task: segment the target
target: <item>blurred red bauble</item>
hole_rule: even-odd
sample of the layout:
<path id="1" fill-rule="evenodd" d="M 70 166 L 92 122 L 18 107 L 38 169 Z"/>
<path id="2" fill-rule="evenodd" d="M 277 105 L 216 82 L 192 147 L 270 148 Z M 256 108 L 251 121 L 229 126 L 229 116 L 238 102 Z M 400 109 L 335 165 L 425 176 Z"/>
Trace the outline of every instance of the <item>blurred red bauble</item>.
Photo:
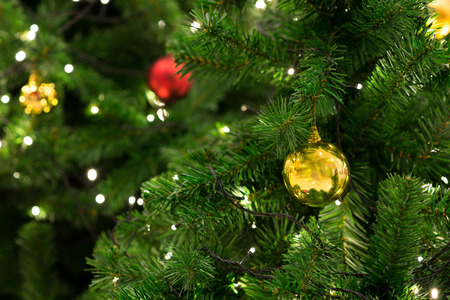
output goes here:
<path id="1" fill-rule="evenodd" d="M 190 72 L 181 78 L 182 74 L 177 74 L 178 71 L 182 69 L 183 64 L 176 66 L 175 59 L 170 55 L 157 59 L 150 68 L 148 72 L 147 80 L 149 87 L 159 98 L 163 102 L 167 104 L 173 102 L 178 99 L 185 97 L 191 88 L 192 81 L 188 81 L 190 77 Z"/>

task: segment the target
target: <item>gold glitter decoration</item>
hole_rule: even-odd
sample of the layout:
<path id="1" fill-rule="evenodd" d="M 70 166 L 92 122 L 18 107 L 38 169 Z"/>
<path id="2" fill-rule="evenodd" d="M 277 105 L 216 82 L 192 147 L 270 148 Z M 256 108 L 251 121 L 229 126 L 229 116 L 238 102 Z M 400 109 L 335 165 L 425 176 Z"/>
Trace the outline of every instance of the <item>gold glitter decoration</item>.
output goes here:
<path id="1" fill-rule="evenodd" d="M 58 105 L 57 94 L 55 90 L 55 85 L 52 83 L 43 83 L 39 85 L 39 79 L 37 73 L 31 73 L 28 84 L 22 87 L 21 91 L 21 95 L 19 99 L 22 105 L 25 106 L 25 112 L 28 114 L 41 114 L 42 112 L 47 113 L 51 110 L 52 107 Z"/>
<path id="2" fill-rule="evenodd" d="M 350 173 L 347 160 L 343 153 L 333 144 L 322 142 L 316 127 L 313 127 L 309 142 L 298 148 L 293 152 L 288 155 L 284 163 L 283 176 L 285 184 L 289 192 L 298 200 L 302 203 L 312 207 L 322 207 L 340 198 L 346 191 L 348 187 L 350 178 Z"/>

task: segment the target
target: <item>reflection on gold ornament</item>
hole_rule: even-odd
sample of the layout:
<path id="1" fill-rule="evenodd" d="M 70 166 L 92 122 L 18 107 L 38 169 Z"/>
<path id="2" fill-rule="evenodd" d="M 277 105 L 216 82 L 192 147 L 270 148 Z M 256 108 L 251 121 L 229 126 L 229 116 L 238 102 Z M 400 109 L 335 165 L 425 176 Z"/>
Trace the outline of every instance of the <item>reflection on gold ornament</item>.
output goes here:
<path id="1" fill-rule="evenodd" d="M 283 176 L 285 184 L 289 192 L 298 200 L 302 203 L 314 207 L 322 207 L 340 198 L 346 191 L 349 185 L 350 175 L 348 161 L 342 152 L 336 146 L 321 141 L 317 128 L 313 127 L 313 131 L 310 137 L 309 142 L 288 155 L 285 161 L 283 172 Z"/>
<path id="2" fill-rule="evenodd" d="M 437 28 L 434 34 L 437 39 L 441 39 L 445 37 L 450 31 L 450 0 L 435 0 L 427 5 L 439 15 L 433 20 L 433 24 L 430 28 Z"/>
<path id="3" fill-rule="evenodd" d="M 21 95 L 19 99 L 22 105 L 25 106 L 25 112 L 28 114 L 41 114 L 42 112 L 47 113 L 50 111 L 52 107 L 58 105 L 57 95 L 55 89 L 54 83 L 43 83 L 39 85 L 39 81 L 38 77 L 36 73 L 31 73 L 28 84 L 22 87 L 21 91 Z"/>

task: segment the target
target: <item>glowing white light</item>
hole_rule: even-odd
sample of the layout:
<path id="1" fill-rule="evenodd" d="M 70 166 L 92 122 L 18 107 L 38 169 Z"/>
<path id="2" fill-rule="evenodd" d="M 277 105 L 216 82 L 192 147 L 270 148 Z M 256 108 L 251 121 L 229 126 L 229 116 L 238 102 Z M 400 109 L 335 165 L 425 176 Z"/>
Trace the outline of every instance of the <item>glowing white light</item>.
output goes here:
<path id="1" fill-rule="evenodd" d="M 443 176 L 442 175 L 441 180 L 446 184 L 448 184 L 448 180 L 447 177 Z"/>
<path id="2" fill-rule="evenodd" d="M 99 204 L 100 204 L 104 203 L 105 199 L 105 196 L 101 194 L 98 194 L 95 199 L 95 201 Z"/>
<path id="3" fill-rule="evenodd" d="M 35 33 L 38 32 L 39 28 L 40 27 L 36 24 L 32 24 L 30 27 L 30 31 L 35 32 Z"/>
<path id="4" fill-rule="evenodd" d="M 148 116 L 147 114 L 147 121 L 149 122 L 153 122 L 155 120 L 155 116 L 153 114 L 149 114 Z"/>
<path id="5" fill-rule="evenodd" d="M 138 198 L 137 200 L 137 204 L 141 206 L 145 203 L 144 202 L 142 198 Z"/>
<path id="6" fill-rule="evenodd" d="M 358 83 L 356 86 L 357 89 L 362 89 L 363 85 L 362 87 L 362 84 Z"/>
<path id="7" fill-rule="evenodd" d="M 151 231 L 151 227 L 150 224 L 145 225 L 147 226 L 147 231 Z"/>
<path id="8" fill-rule="evenodd" d="M 418 259 L 419 262 L 422 262 L 423 261 L 423 257 L 419 256 Z"/>
<path id="9" fill-rule="evenodd" d="M 97 171 L 94 169 L 89 169 L 87 173 L 87 176 L 90 181 L 94 181 L 97 177 Z"/>
<path id="10" fill-rule="evenodd" d="M 3 95 L 1 98 L 1 102 L 6 104 L 7 103 L 10 101 L 10 97 L 7 95 Z"/>
<path id="11" fill-rule="evenodd" d="M 175 231 L 176 229 L 177 231 L 177 228 L 175 224 L 174 223 L 171 227 L 171 229 Z"/>
<path id="12" fill-rule="evenodd" d="M 237 283 L 233 283 L 234 288 L 235 287 L 238 287 L 239 284 Z"/>
<path id="13" fill-rule="evenodd" d="M 74 2 L 79 2 L 81 0 L 71 0 Z"/>
<path id="14" fill-rule="evenodd" d="M 288 68 L 288 75 L 293 75 L 295 72 L 294 68 L 290 68 L 289 70 Z"/>
<path id="15" fill-rule="evenodd" d="M 254 229 L 256 228 L 256 224 L 253 222 L 251 227 Z"/>
<path id="16" fill-rule="evenodd" d="M 73 72 L 74 68 L 75 67 L 71 64 L 66 64 L 64 68 L 64 71 L 69 74 Z"/>
<path id="17" fill-rule="evenodd" d="M 114 283 L 120 280 L 119 279 L 118 277 L 114 277 L 112 281 Z"/>
<path id="18" fill-rule="evenodd" d="M 130 196 L 128 200 L 129 204 L 132 205 L 136 202 L 136 198 L 132 196 Z"/>
<path id="19" fill-rule="evenodd" d="M 22 61 L 26 58 L 26 54 L 25 52 L 21 50 L 22 51 L 17 52 L 15 56 L 15 59 L 18 61 Z"/>
<path id="20" fill-rule="evenodd" d="M 254 247 L 251 247 L 249 251 L 249 252 L 254 253 L 256 251 Z"/>
<path id="21" fill-rule="evenodd" d="M 173 177 L 173 180 L 179 180 L 179 177 L 176 173 Z"/>
<path id="22" fill-rule="evenodd" d="M 249 202 L 248 197 L 247 195 L 244 195 L 244 198 L 241 202 L 242 205 L 245 206 L 249 204 L 250 204 L 250 200 Z"/>
<path id="23" fill-rule="evenodd" d="M 158 27 L 161 28 L 165 28 L 166 24 L 164 20 L 160 20 L 159 22 L 158 20 Z"/>
<path id="24" fill-rule="evenodd" d="M 241 107 L 241 111 L 247 111 L 247 109 L 248 109 L 246 105 L 242 105 Z"/>
<path id="25" fill-rule="evenodd" d="M 335 203 L 337 206 L 341 205 L 342 202 L 338 200 L 336 200 Z"/>
<path id="26" fill-rule="evenodd" d="M 296 17 L 293 18 L 294 21 L 298 21 L 298 18 Z"/>
<path id="27" fill-rule="evenodd" d="M 266 8 L 266 2 L 265 4 L 264 0 L 258 0 L 255 5 L 256 8 L 258 9 L 262 9 L 262 10 Z"/>
<path id="28" fill-rule="evenodd" d="M 195 33 L 197 30 L 201 28 L 201 26 L 199 22 L 195 21 L 193 22 L 192 23 L 190 28 L 191 32 Z"/>
<path id="29" fill-rule="evenodd" d="M 157 115 L 160 120 L 162 121 L 166 120 L 164 119 L 169 116 L 169 112 L 168 114 L 167 110 L 163 109 L 159 109 L 157 112 Z"/>
<path id="30" fill-rule="evenodd" d="M 0 139 L 0 149 L 2 146 L 2 141 Z"/>
<path id="31" fill-rule="evenodd" d="M 434 288 L 431 290 L 431 296 L 433 299 L 437 299 L 438 297 L 438 289 Z"/>
<path id="32" fill-rule="evenodd" d="M 300 238 L 300 234 L 296 234 L 294 235 L 296 238 Z"/>
<path id="33" fill-rule="evenodd" d="M 414 286 L 413 291 L 415 295 L 416 293 L 416 296 L 419 292 L 419 290 L 417 286 Z"/>
<path id="34" fill-rule="evenodd" d="M 170 252 L 169 252 L 165 255 L 165 259 L 168 260 L 172 257 L 173 254 Z"/>
<path id="35" fill-rule="evenodd" d="M 33 143 L 33 139 L 29 136 L 26 136 L 26 138 L 25 136 L 23 140 L 24 144 L 25 144 L 29 146 Z"/>
<path id="36" fill-rule="evenodd" d="M 31 213 L 35 216 L 39 215 L 40 211 L 40 208 L 37 206 L 33 206 L 31 210 Z"/>
<path id="37" fill-rule="evenodd" d="M 20 173 L 18 172 L 14 172 L 13 175 L 14 178 L 17 179 L 20 177 Z"/>
<path id="38" fill-rule="evenodd" d="M 100 0 L 101 3 L 106 5 L 107 4 L 109 3 L 109 0 Z"/>
<path id="39" fill-rule="evenodd" d="M 36 32 L 32 31 L 28 31 L 26 35 L 27 39 L 31 41 L 32 40 L 34 40 L 36 36 Z"/>
<path id="40" fill-rule="evenodd" d="M 446 24 L 447 25 L 445 25 L 441 28 L 440 33 L 441 34 L 444 36 L 446 36 L 450 31 L 450 26 Z"/>
<path id="41" fill-rule="evenodd" d="M 95 105 L 94 104 L 91 108 L 91 113 L 93 114 L 97 114 L 99 112 L 99 108 Z"/>

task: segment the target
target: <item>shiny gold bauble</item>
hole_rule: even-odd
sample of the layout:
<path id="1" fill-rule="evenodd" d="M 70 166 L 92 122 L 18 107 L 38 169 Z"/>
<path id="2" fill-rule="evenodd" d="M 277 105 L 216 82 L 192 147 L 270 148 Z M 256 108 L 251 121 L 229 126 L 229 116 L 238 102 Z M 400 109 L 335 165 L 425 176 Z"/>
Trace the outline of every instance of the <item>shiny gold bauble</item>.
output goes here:
<path id="1" fill-rule="evenodd" d="M 52 107 L 58 104 L 57 96 L 53 82 L 48 84 L 46 83 L 38 84 L 38 76 L 34 73 L 30 75 L 28 84 L 22 87 L 21 91 L 21 95 L 19 99 L 22 105 L 25 106 L 25 112 L 28 114 L 41 114 L 42 112 L 47 113 L 51 110 Z"/>
<path id="2" fill-rule="evenodd" d="M 322 142 L 316 128 L 314 128 L 308 143 L 296 149 L 296 151 L 288 154 L 284 164 L 283 175 L 284 181 L 288 190 L 297 200 L 306 205 L 314 207 L 322 207 L 340 198 L 346 191 L 348 187 L 350 178 L 349 164 L 343 153 L 333 144 Z"/>
<path id="3" fill-rule="evenodd" d="M 430 28 L 437 28 L 433 35 L 438 39 L 443 39 L 450 31 L 450 0 L 435 0 L 428 4 L 431 9 L 435 11 L 437 15 L 437 18 L 433 20 L 433 24 Z"/>

